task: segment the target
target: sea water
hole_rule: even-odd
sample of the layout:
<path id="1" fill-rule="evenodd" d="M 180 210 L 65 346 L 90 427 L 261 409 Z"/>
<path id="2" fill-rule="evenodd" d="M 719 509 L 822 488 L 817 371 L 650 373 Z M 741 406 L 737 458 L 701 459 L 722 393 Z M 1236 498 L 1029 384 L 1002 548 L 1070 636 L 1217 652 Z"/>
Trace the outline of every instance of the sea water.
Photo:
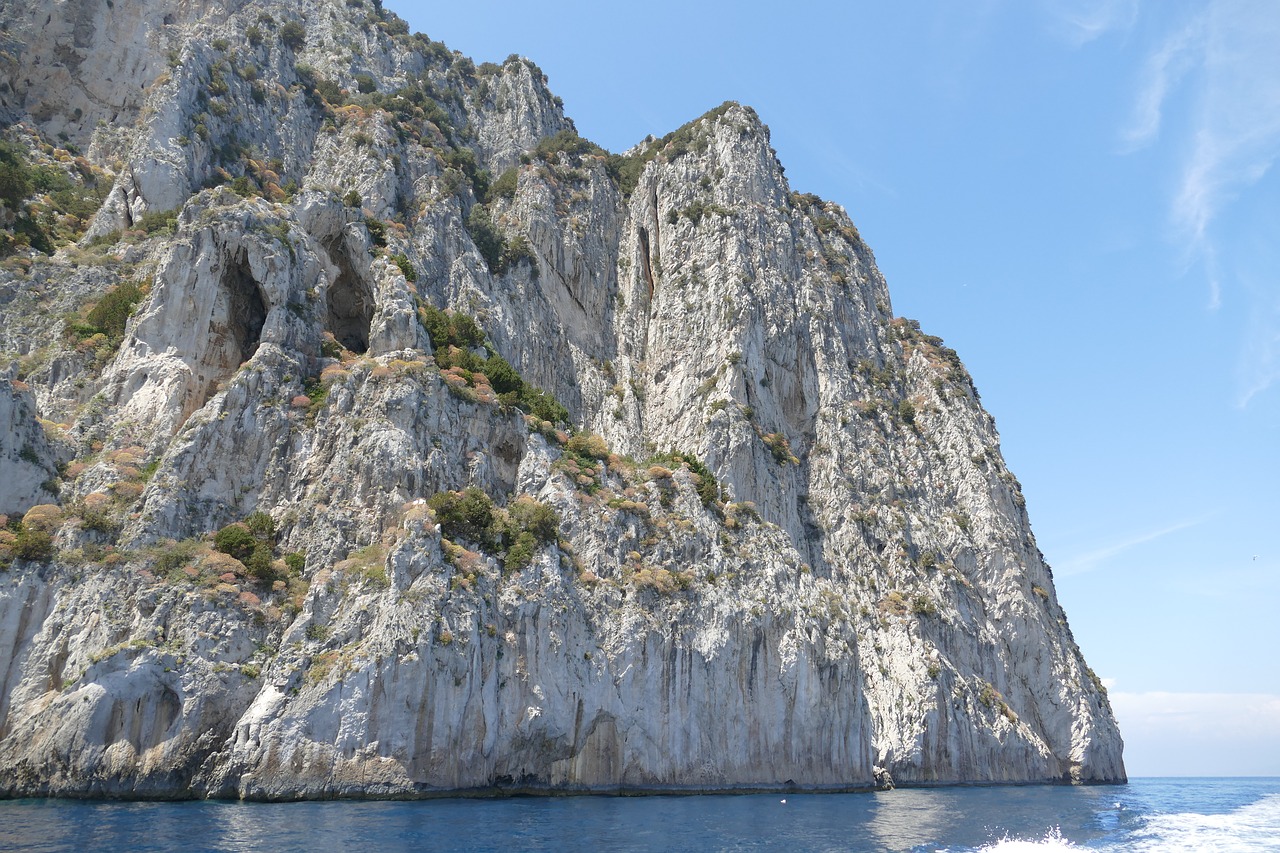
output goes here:
<path id="1" fill-rule="evenodd" d="M 1125 786 L 1071 787 L 1046 786 L 910 789 L 864 794 L 525 798 L 486 800 L 449 799 L 406 802 L 339 802 L 272 804 L 210 802 L 140 803 L 33 800 L 0 802 L 0 851 L 304 851 L 320 853 L 359 851 L 684 851 L 976 851 L 1004 853 L 1075 850 L 1138 851 L 1280 851 L 1280 778 L 1208 779 L 1138 779 Z"/>

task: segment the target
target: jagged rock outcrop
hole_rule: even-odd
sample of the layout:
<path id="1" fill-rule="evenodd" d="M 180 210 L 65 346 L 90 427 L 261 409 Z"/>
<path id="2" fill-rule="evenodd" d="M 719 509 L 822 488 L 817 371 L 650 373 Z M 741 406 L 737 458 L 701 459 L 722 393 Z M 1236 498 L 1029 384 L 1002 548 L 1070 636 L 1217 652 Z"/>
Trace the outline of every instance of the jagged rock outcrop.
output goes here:
<path id="1" fill-rule="evenodd" d="M 925 783 L 1123 780 L 1122 745 L 1104 690 L 1075 647 L 994 428 L 956 354 L 892 311 L 885 283 L 847 214 L 836 205 L 791 190 L 755 112 L 733 103 L 619 156 L 580 140 L 536 65 L 517 57 L 482 67 L 407 29 L 375 2 L 172 2 L 158 15 L 136 0 L 0 5 L 10 40 L 0 95 L 24 169 L 60 170 L 59 193 L 31 193 L 13 217 L 49 225 L 53 255 L 17 247 L 0 272 L 0 348 L 15 355 L 0 397 L 5 419 L 0 592 L 0 795 L 296 798 L 417 795 L 460 790 L 839 789 Z"/>

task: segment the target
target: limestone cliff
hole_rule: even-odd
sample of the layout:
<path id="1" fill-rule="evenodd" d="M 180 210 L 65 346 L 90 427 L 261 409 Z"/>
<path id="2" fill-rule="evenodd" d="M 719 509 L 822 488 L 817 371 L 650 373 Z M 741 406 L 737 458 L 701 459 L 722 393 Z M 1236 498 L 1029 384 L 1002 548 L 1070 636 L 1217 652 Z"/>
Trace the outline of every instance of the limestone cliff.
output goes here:
<path id="1" fill-rule="evenodd" d="M 879 784 L 1123 780 L 1122 745 L 1104 690 L 1077 650 L 994 429 L 957 354 L 894 313 L 872 255 L 841 207 L 791 190 L 755 112 L 732 103 L 618 156 L 579 138 L 536 65 L 519 57 L 481 66 L 408 29 L 374 0 L 2 1 L 0 108 L 8 119 L 0 159 L 21 190 L 3 200 L 7 258 L 0 266 L 0 351 L 11 354 L 0 390 L 0 512 L 0 794 L 268 798 L 419 795 L 452 790 L 845 789 Z"/>

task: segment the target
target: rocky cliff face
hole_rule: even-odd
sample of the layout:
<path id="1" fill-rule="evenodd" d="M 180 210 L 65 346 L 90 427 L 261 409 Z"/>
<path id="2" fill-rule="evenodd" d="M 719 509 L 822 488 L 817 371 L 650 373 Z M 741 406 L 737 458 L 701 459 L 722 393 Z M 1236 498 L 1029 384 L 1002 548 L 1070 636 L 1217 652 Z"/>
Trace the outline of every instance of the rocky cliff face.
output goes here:
<path id="1" fill-rule="evenodd" d="M 3 208 L 9 235 L 0 280 L 0 349 L 11 354 L 0 394 L 4 414 L 0 596 L 0 794 L 283 798 L 420 794 L 461 789 L 582 790 L 773 787 L 850 788 L 909 783 L 1123 780 L 1122 744 L 1104 692 L 1073 641 L 993 426 L 956 354 L 893 311 L 873 257 L 840 207 L 790 190 L 756 113 L 731 103 L 620 157 L 580 139 L 531 61 L 479 66 L 406 28 L 373 0 L 229 0 L 98 3 L 0 3 L 5 29 L 0 104 L 10 120 L 0 158 L 28 182 Z"/>

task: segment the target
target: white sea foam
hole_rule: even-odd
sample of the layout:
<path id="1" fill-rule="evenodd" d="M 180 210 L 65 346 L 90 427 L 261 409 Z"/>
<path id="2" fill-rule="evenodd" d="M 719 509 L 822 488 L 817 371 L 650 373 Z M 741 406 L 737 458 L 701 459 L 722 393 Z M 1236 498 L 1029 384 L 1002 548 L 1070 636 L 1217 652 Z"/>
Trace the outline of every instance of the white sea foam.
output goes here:
<path id="1" fill-rule="evenodd" d="M 1222 814 L 1206 814 L 1195 812 L 1182 812 L 1148 817 L 1140 828 L 1134 830 L 1126 836 L 1098 849 L 1112 851 L 1136 851 L 1142 853 L 1274 853 L 1280 849 L 1280 794 L 1270 794 L 1257 801 Z M 1037 841 L 1005 838 L 977 849 L 979 853 L 1052 853 L 1056 851 L 1079 851 L 1085 849 L 1066 840 L 1056 828 Z"/>
<path id="2" fill-rule="evenodd" d="M 979 853 L 1050 853 L 1054 851 L 1079 850 L 1080 848 L 1063 838 L 1059 829 L 1054 827 L 1040 840 L 1020 840 L 1005 838 L 993 843 L 979 848 Z"/>
<path id="3" fill-rule="evenodd" d="M 1271 794 L 1255 802 L 1222 814 L 1203 814 L 1187 812 L 1153 816 L 1147 820 L 1146 826 L 1134 833 L 1129 849 L 1175 853 L 1212 850 L 1216 853 L 1272 853 L 1280 848 L 1280 794 Z"/>

